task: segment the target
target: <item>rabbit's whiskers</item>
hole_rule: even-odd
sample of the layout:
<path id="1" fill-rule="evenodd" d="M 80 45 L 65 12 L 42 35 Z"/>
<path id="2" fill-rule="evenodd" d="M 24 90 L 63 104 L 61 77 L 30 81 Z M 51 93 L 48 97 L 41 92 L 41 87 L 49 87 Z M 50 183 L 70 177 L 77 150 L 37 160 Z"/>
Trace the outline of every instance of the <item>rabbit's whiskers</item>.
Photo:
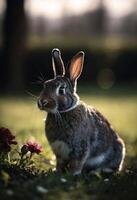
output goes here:
<path id="1" fill-rule="evenodd" d="M 38 81 L 36 81 L 43 84 L 44 82 L 44 81 L 43 77 L 39 76 L 38 77 Z"/>
<path id="2" fill-rule="evenodd" d="M 38 83 L 43 84 L 45 82 L 46 78 L 47 77 L 43 77 L 45 76 L 41 73 L 40 74 L 38 77 L 38 82 L 37 80 Z"/>
<path id="3" fill-rule="evenodd" d="M 38 76 L 42 79 L 41 80 L 45 81 L 46 79 L 46 78 L 40 71 L 40 76 Z"/>
<path id="4" fill-rule="evenodd" d="M 26 90 L 25 92 L 35 99 L 35 100 L 39 98 L 38 97 L 30 92 Z"/>
<path id="5" fill-rule="evenodd" d="M 38 76 L 36 81 L 30 83 L 37 85 L 43 85 L 47 78 L 45 77 L 44 76 L 41 72 L 39 76 Z"/>

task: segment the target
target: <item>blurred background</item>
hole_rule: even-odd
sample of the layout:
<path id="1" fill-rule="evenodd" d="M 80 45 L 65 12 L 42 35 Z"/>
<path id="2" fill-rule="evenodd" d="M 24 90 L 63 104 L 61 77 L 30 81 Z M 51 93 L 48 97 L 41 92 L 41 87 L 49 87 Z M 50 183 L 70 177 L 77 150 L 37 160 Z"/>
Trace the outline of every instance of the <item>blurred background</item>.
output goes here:
<path id="1" fill-rule="evenodd" d="M 0 0 L 0 69 L 0 89 L 1 93 L 13 93 L 18 92 L 23 93 L 26 89 L 31 88 L 36 89 L 37 86 L 34 87 L 33 83 L 38 81 L 38 80 L 42 75 L 45 80 L 53 77 L 51 66 L 51 52 L 52 48 L 57 47 L 61 49 L 65 64 L 77 51 L 82 50 L 86 53 L 84 70 L 80 82 L 92 83 L 104 89 L 108 89 L 117 84 L 126 84 L 136 88 L 137 84 L 137 0 L 54 0 Z"/>

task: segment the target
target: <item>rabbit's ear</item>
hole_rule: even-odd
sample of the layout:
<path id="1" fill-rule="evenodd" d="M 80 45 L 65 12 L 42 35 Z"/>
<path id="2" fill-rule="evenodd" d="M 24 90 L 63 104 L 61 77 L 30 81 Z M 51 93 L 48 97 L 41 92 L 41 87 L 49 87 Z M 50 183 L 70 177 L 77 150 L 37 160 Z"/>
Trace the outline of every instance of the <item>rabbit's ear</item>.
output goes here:
<path id="1" fill-rule="evenodd" d="M 63 76 L 65 73 L 65 69 L 64 64 L 61 57 L 61 53 L 59 49 L 55 48 L 52 50 L 52 64 L 55 78 L 57 76 Z"/>
<path id="2" fill-rule="evenodd" d="M 74 81 L 81 75 L 83 67 L 84 59 L 84 53 L 85 52 L 81 51 L 79 52 L 72 58 L 68 67 L 68 73 L 66 75 L 68 76 L 69 73 L 69 78 L 73 81 Z"/>

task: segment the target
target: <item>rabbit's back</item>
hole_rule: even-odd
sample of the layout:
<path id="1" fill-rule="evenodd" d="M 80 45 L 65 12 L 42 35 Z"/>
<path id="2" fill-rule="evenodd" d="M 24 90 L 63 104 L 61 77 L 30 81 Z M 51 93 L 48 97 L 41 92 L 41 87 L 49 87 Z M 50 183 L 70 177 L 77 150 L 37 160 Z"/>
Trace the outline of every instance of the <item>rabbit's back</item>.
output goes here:
<path id="1" fill-rule="evenodd" d="M 90 108 L 89 106 L 89 118 L 91 118 L 95 128 L 94 135 L 94 141 L 92 138 L 92 134 L 90 131 L 91 136 L 90 139 L 90 154 L 89 159 L 87 159 L 86 165 L 95 168 L 99 166 L 100 165 L 102 165 L 104 170 L 108 169 L 119 170 L 117 169 L 121 170 L 123 162 L 123 160 L 125 156 L 125 146 L 123 141 L 114 130 L 111 125 L 108 121 L 99 111 L 94 108 Z"/>

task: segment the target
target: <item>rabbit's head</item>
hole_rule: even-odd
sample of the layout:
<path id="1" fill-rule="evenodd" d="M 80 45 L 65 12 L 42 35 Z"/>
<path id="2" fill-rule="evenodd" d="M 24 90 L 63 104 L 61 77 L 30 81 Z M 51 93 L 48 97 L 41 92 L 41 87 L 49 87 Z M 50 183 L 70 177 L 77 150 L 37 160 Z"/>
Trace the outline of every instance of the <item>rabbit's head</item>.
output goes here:
<path id="1" fill-rule="evenodd" d="M 43 89 L 38 100 L 38 105 L 39 109 L 44 110 L 47 112 L 55 113 L 60 112 L 66 112 L 70 110 L 71 110 L 77 106 L 79 99 L 78 95 L 76 93 L 76 82 L 82 71 L 84 58 L 84 52 L 81 51 L 76 54 L 71 60 L 67 66 L 64 66 L 64 64 L 61 57 L 61 53 L 59 49 L 53 49 L 52 52 L 52 62 L 54 74 L 54 78 L 50 80 L 44 82 Z"/>

